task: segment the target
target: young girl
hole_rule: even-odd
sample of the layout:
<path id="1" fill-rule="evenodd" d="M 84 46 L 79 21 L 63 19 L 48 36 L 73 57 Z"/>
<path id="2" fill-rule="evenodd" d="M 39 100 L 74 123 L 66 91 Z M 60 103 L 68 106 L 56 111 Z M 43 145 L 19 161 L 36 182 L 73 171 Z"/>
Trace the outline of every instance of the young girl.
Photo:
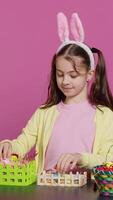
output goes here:
<path id="1" fill-rule="evenodd" d="M 102 53 L 101 51 L 95 48 L 90 49 L 87 45 L 83 43 L 84 35 L 83 27 L 77 14 L 73 14 L 71 20 L 71 30 L 75 40 L 69 40 L 69 33 L 67 20 L 63 13 L 58 13 L 58 29 L 60 38 L 62 43 L 53 57 L 50 82 L 48 90 L 48 97 L 46 103 L 36 110 L 36 111 L 18 138 L 12 141 L 8 140 L 5 140 L 0 143 L 0 157 L 3 158 L 10 157 L 11 153 L 15 153 L 22 157 L 35 145 L 37 154 L 36 158 L 37 164 L 37 172 L 40 173 L 43 169 L 50 170 L 56 170 L 60 172 L 67 172 L 75 170 L 78 167 L 92 168 L 94 166 L 101 164 L 107 160 L 109 161 L 113 160 L 113 147 L 112 149 L 113 141 L 113 98 L 111 94 L 106 76 L 105 64 Z M 98 56 L 97 64 L 95 64 L 94 53 Z M 92 83 L 88 84 L 92 79 Z"/>

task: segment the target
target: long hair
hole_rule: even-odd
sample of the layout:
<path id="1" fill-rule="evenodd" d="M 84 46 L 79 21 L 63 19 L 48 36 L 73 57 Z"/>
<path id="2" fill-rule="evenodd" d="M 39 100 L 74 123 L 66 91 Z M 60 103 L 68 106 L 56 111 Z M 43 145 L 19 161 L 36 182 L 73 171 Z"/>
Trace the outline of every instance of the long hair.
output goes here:
<path id="1" fill-rule="evenodd" d="M 87 71 L 90 70 L 90 61 L 89 56 L 85 50 L 79 46 L 75 44 L 71 44 L 64 46 L 58 53 L 53 56 L 53 57 L 51 66 L 50 81 L 48 88 L 48 96 L 46 102 L 42 105 L 42 109 L 50 107 L 57 104 L 61 101 L 64 101 L 66 97 L 65 96 L 60 90 L 57 85 L 56 76 L 56 60 L 59 56 L 63 56 L 66 59 L 72 62 L 72 64 L 74 62 L 72 57 L 74 56 L 78 56 L 84 59 L 83 60 L 83 61 L 86 65 L 86 69 Z M 90 91 L 88 97 L 89 102 L 93 105 L 95 105 L 98 109 L 98 106 L 104 106 L 109 107 L 113 112 L 113 97 L 110 90 L 108 83 L 105 66 L 105 62 L 101 51 L 95 48 L 90 49 L 93 53 L 97 53 L 98 57 L 98 60 L 97 65 L 95 71 L 95 78 L 91 86 Z M 73 64 L 73 65 L 76 71 L 76 66 Z"/>
<path id="2" fill-rule="evenodd" d="M 92 52 L 97 54 L 98 56 L 98 60 L 97 65 L 95 71 L 95 78 L 92 84 L 90 91 L 89 99 L 91 103 L 97 106 L 100 105 L 105 106 L 109 108 L 113 111 L 113 97 L 109 87 L 108 80 L 107 81 L 106 67 L 103 55 L 101 51 L 95 48 L 91 48 Z"/>

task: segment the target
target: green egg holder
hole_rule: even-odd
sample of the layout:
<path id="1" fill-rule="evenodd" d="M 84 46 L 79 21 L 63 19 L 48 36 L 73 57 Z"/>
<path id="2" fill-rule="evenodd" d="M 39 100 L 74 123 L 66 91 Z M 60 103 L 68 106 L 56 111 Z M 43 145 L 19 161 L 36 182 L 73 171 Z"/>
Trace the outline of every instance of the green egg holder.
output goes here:
<path id="1" fill-rule="evenodd" d="M 0 165 L 0 185 L 9 185 L 22 186 L 26 186 L 31 184 L 35 182 L 36 182 L 36 162 L 35 160 L 31 160 L 33 161 L 29 161 L 27 164 L 23 164 L 22 166 L 17 163 L 14 164 L 14 166 L 12 166 L 9 164 L 3 165 L 1 162 Z"/>

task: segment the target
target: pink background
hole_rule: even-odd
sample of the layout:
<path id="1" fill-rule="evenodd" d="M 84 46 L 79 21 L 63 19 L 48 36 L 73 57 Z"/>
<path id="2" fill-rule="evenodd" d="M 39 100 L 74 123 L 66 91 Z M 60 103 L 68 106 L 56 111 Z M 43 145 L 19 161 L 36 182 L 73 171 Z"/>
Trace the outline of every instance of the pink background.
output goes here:
<path id="1" fill-rule="evenodd" d="M 87 0 L 37 0 L 0 0 L 0 140 L 6 138 L 15 138 L 21 131 L 21 130 L 25 125 L 32 114 L 36 109 L 46 98 L 50 66 L 52 56 L 60 43 L 58 38 L 56 24 L 56 15 L 59 11 L 63 11 L 69 18 L 72 12 L 78 12 L 84 24 L 86 36 L 84 41 L 92 46 L 100 48 L 103 52 L 106 60 L 109 84 L 113 92 L 113 83 L 112 79 L 113 75 L 113 0 L 93 0 L 95 1 Z"/>

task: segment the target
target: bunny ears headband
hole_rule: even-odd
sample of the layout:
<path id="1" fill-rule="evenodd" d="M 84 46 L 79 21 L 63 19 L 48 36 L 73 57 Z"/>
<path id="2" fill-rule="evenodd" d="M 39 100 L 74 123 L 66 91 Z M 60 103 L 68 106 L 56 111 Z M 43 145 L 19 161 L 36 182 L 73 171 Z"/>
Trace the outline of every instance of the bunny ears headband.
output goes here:
<path id="1" fill-rule="evenodd" d="M 89 47 L 85 44 L 83 43 L 84 41 L 84 31 L 83 26 L 79 17 L 77 13 L 73 13 L 71 19 L 70 26 L 71 30 L 74 40 L 70 40 L 69 37 L 69 31 L 67 19 L 65 15 L 61 12 L 60 13 L 59 12 L 57 16 L 58 30 L 58 34 L 60 39 L 62 43 L 58 49 L 57 48 L 57 53 L 65 46 L 69 44 L 75 44 L 79 46 L 85 50 L 89 56 L 90 60 L 90 64 L 92 70 L 93 69 L 95 68 L 95 63 L 93 54 Z"/>

